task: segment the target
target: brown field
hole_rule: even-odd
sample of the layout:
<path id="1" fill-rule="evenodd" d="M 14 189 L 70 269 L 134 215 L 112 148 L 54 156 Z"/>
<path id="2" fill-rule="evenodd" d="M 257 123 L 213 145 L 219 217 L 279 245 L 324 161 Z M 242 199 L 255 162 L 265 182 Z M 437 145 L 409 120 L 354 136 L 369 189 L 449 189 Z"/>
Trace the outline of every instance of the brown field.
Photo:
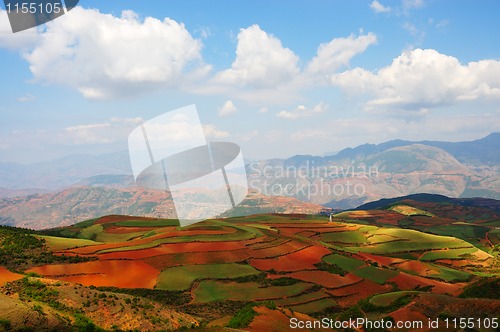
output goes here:
<path id="1" fill-rule="evenodd" d="M 105 260 L 114 259 L 140 259 L 169 254 L 183 253 L 202 252 L 208 252 L 244 249 L 246 247 L 244 241 L 239 242 L 188 242 L 182 243 L 164 244 L 156 247 L 145 249 L 98 254 L 99 259 Z"/>
<path id="2" fill-rule="evenodd" d="M 250 257 L 255 258 L 269 258 L 276 257 L 284 255 L 303 249 L 309 245 L 301 241 L 296 240 L 292 240 L 277 245 L 272 247 L 252 250 Z"/>
<path id="3" fill-rule="evenodd" d="M 73 264 L 47 265 L 30 269 L 27 272 L 34 272 L 46 277 L 70 282 L 79 283 L 88 286 L 113 286 L 123 288 L 154 288 L 158 276 L 160 271 L 147 264 L 140 261 L 115 260 L 113 261 L 95 261 Z"/>
<path id="4" fill-rule="evenodd" d="M 24 276 L 23 275 L 11 272 L 4 267 L 2 266 L 0 266 L 0 286 L 4 285 L 5 283 L 17 280 L 22 278 Z"/>
<path id="5" fill-rule="evenodd" d="M 366 279 L 359 282 L 339 288 L 326 290 L 329 294 L 334 296 L 338 304 L 342 307 L 349 307 L 356 304 L 359 300 L 364 299 L 376 294 L 380 294 L 390 292 L 392 288 L 390 285 L 381 285 Z"/>
<path id="6" fill-rule="evenodd" d="M 215 251 L 208 254 L 201 252 L 170 254 L 146 258 L 142 260 L 152 266 L 160 270 L 173 266 L 188 265 L 205 264 L 228 263 L 241 262 L 251 257 L 251 251 L 247 249 L 240 249 L 242 250 L 222 251 Z"/>
<path id="7" fill-rule="evenodd" d="M 265 259 L 256 259 L 250 260 L 250 264 L 254 267 L 260 270 L 269 270 L 273 269 L 277 271 L 283 272 L 298 271 L 302 270 L 315 269 L 314 264 L 319 263 L 323 256 L 330 254 L 330 252 L 326 247 L 311 246 L 295 252 L 275 258 Z"/>
<path id="8" fill-rule="evenodd" d="M 398 275 L 393 278 L 388 280 L 390 282 L 395 282 L 401 290 L 412 290 L 419 287 L 433 286 L 431 291 L 434 293 L 443 294 L 448 294 L 454 296 L 458 296 L 466 285 L 465 283 L 452 283 L 454 284 L 439 281 L 418 276 L 410 275 L 401 271 Z"/>
<path id="9" fill-rule="evenodd" d="M 300 280 L 315 283 L 324 287 L 329 288 L 338 288 L 358 282 L 364 280 L 352 274 L 348 274 L 344 277 L 339 275 L 333 274 L 323 271 L 300 271 L 287 274 L 286 276 Z"/>

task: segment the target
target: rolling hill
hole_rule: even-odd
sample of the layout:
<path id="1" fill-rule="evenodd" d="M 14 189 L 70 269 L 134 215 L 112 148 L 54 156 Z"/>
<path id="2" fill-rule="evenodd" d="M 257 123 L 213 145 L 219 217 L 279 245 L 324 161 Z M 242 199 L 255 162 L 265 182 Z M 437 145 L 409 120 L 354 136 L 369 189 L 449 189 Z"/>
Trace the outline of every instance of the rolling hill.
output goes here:
<path id="1" fill-rule="evenodd" d="M 500 294 L 491 291 L 500 280 L 500 221 L 496 210 L 472 205 L 453 205 L 441 197 L 420 196 L 419 201 L 406 198 L 395 200 L 377 209 L 347 211 L 331 216 L 296 214 L 263 214 L 223 219 L 215 219 L 180 228 L 176 220 L 113 215 L 89 220 L 70 226 L 35 232 L 10 228 L 0 229 L 1 249 L 23 254 L 2 264 L 8 269 L 0 270 L 1 293 L 10 308 L 24 308 L 38 318 L 38 313 L 51 319 L 37 324 L 91 324 L 104 328 L 125 328 L 126 321 L 113 318 L 126 313 L 134 324 L 146 324 L 150 330 L 160 330 L 175 324 L 219 330 L 225 327 L 256 331 L 276 329 L 289 330 L 289 319 L 312 321 L 325 317 L 340 321 L 355 317 L 365 317 L 374 320 L 391 317 L 394 322 L 439 320 L 442 329 L 446 318 L 474 317 L 480 319 L 500 319 Z M 0 312 L 0 318 L 19 328 L 17 317 L 11 309 L 9 315 Z M 155 321 L 149 310 L 172 313 L 165 320 Z M 43 296 L 33 297 L 33 288 L 43 290 Z M 48 252 L 41 261 L 40 250 Z"/>
<path id="2" fill-rule="evenodd" d="M 137 215 L 151 217 L 176 218 L 173 202 L 169 192 L 159 190 L 145 189 L 137 187 L 129 188 L 87 187 L 76 187 L 67 189 L 57 193 L 37 194 L 26 196 L 0 199 L 0 225 L 6 225 L 37 229 L 50 228 L 74 224 L 80 221 L 110 214 Z M 300 201 L 292 197 L 271 197 L 250 193 L 246 198 L 233 212 L 237 214 L 274 213 L 301 213 L 312 214 L 319 213 L 324 207 L 311 203 Z"/>

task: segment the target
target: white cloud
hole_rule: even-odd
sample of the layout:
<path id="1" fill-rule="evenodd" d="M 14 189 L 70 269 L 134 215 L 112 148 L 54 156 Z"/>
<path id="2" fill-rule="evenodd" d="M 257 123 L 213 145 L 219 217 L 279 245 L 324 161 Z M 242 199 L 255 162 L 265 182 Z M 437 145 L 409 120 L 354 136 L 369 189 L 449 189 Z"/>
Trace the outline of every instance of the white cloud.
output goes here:
<path id="1" fill-rule="evenodd" d="M 227 116 L 233 114 L 237 112 L 237 109 L 234 104 L 231 100 L 227 100 L 224 104 L 219 110 L 218 114 L 222 117 Z"/>
<path id="2" fill-rule="evenodd" d="M 267 113 L 269 109 L 266 107 L 262 107 L 261 109 L 260 107 L 259 113 Z"/>
<path id="3" fill-rule="evenodd" d="M 22 50 L 27 48 L 32 47 L 36 44 L 38 38 L 38 34 L 35 29 L 31 29 L 23 31 L 17 33 L 13 33 L 10 24 L 7 14 L 5 10 L 0 9 L 0 48 L 5 48 L 13 50 Z"/>
<path id="4" fill-rule="evenodd" d="M 308 117 L 317 114 L 322 113 L 327 110 L 328 106 L 324 102 L 320 102 L 320 103 L 311 108 L 308 108 L 303 105 L 301 105 L 297 106 L 294 110 L 290 111 L 280 111 L 276 116 L 280 118 L 289 119 L 293 120 L 305 117 Z"/>
<path id="5" fill-rule="evenodd" d="M 423 7 L 425 5 L 424 0 L 403 0 L 402 3 L 403 10 L 407 11 L 407 10 L 411 9 L 415 9 Z"/>
<path id="6" fill-rule="evenodd" d="M 239 135 L 237 138 L 238 139 L 242 141 L 250 141 L 260 136 L 260 132 L 258 130 L 254 130 L 248 133 Z"/>
<path id="7" fill-rule="evenodd" d="M 367 109 L 394 107 L 413 110 L 451 104 L 459 102 L 484 98 L 500 98 L 500 61 L 494 60 L 484 60 L 463 65 L 454 57 L 445 55 L 431 49 L 417 49 L 403 53 L 393 61 L 391 65 L 374 72 L 359 68 L 357 68 L 332 76 L 332 84 L 337 85 L 349 93 L 356 94 L 367 93 L 375 97 L 367 103 Z"/>
<path id="8" fill-rule="evenodd" d="M 192 37 L 183 24 L 167 18 L 162 21 L 148 16 L 142 21 L 133 11 L 124 11 L 120 17 L 115 17 L 109 14 L 103 14 L 96 10 L 77 7 L 71 13 L 49 23 L 45 32 L 41 34 L 40 41 L 33 51 L 25 54 L 25 59 L 29 62 L 31 70 L 36 80 L 44 82 L 70 86 L 77 89 L 87 98 L 100 99 L 132 95 L 161 86 L 179 86 L 183 81 L 188 65 L 195 63 L 193 73 L 204 74 L 209 68 L 201 62 L 201 42 Z"/>
<path id="9" fill-rule="evenodd" d="M 349 64 L 349 61 L 356 55 L 365 51 L 369 45 L 376 43 L 377 39 L 376 35 L 372 33 L 368 33 L 368 34 L 356 36 L 352 35 L 346 38 L 336 38 L 327 43 L 320 45 L 317 51 L 317 55 L 311 60 L 307 66 L 306 71 L 307 74 L 321 79 L 328 79 L 341 67 Z"/>
<path id="10" fill-rule="evenodd" d="M 391 11 L 391 7 L 387 6 L 382 5 L 379 1 L 375 0 L 370 4 L 370 8 L 376 13 L 387 13 Z"/>
<path id="11" fill-rule="evenodd" d="M 32 102 L 36 100 L 36 97 L 32 94 L 28 93 L 18 98 L 17 99 L 18 102 Z"/>
<path id="12" fill-rule="evenodd" d="M 235 84 L 240 86 L 265 87 L 274 87 L 281 84 L 287 83 L 300 72 L 298 65 L 299 58 L 289 49 L 282 46 L 281 41 L 277 38 L 265 32 L 257 25 L 253 25 L 246 29 L 241 29 L 237 37 L 238 41 L 236 52 L 236 58 L 231 67 L 231 68 L 218 73 L 213 80 L 215 83 L 230 84 Z"/>
<path id="13" fill-rule="evenodd" d="M 230 133 L 226 131 L 218 130 L 215 126 L 211 124 L 206 124 L 208 125 L 203 125 L 203 129 L 205 134 L 207 138 L 213 138 L 217 139 L 229 137 L 230 135 Z"/>

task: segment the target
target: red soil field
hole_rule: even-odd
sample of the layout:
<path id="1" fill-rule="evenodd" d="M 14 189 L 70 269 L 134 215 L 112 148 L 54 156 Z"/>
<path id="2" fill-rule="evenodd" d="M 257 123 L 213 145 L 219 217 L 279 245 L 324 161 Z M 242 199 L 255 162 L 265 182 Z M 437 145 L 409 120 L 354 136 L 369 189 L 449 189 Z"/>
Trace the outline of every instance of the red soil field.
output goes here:
<path id="1" fill-rule="evenodd" d="M 378 210 L 367 210 L 365 211 L 350 211 L 348 217 L 354 219 L 373 219 L 377 220 L 382 219 L 381 222 L 385 224 L 398 225 L 399 220 L 407 217 L 397 212 L 390 211 Z"/>
<path id="2" fill-rule="evenodd" d="M 315 246 L 311 246 L 287 255 L 280 256 L 276 258 L 266 259 L 254 259 L 250 261 L 250 265 L 260 270 L 269 270 L 273 269 L 277 271 L 281 271 L 285 272 L 296 271 L 311 269 L 316 269 L 315 264 L 320 262 L 322 257 L 330 253 L 330 250 L 324 247 Z"/>
<path id="3" fill-rule="evenodd" d="M 94 261 L 82 263 L 61 265 L 47 265 L 30 269 L 28 272 L 34 272 L 46 277 L 70 282 L 79 283 L 88 286 L 92 285 L 97 286 L 113 286 L 121 288 L 147 288 L 152 289 L 155 285 L 160 271 L 141 261 L 114 260 L 116 261 Z"/>
<path id="4" fill-rule="evenodd" d="M 389 314 L 394 320 L 395 322 L 399 321 L 404 322 L 409 322 L 422 321 L 423 323 L 423 329 L 419 329 L 419 331 L 428 331 L 428 318 L 422 313 L 416 310 L 409 305 L 408 305 L 393 312 Z"/>
<path id="5" fill-rule="evenodd" d="M 230 234 L 236 232 L 236 229 L 230 227 L 226 227 L 222 230 L 208 230 L 202 231 L 196 230 L 174 231 L 160 234 L 156 235 L 143 239 L 139 239 L 131 241 L 111 243 L 104 244 L 100 245 L 83 247 L 70 250 L 71 252 L 82 255 L 94 254 L 99 251 L 110 249 L 127 247 L 128 246 L 132 246 L 150 243 L 155 240 L 181 236 L 206 235 L 215 235 Z"/>
<path id="6" fill-rule="evenodd" d="M 411 260 L 398 264 L 394 266 L 402 270 L 409 271 L 413 272 L 421 276 L 428 276 L 436 273 L 436 270 L 435 270 L 421 262 L 417 260 Z"/>
<path id="7" fill-rule="evenodd" d="M 368 253 L 358 252 L 358 254 L 355 254 L 353 257 L 364 261 L 369 260 L 376 262 L 381 265 L 390 267 L 393 263 L 394 264 L 400 263 L 405 261 L 404 259 L 394 258 L 389 257 L 385 256 L 381 256 Z"/>
<path id="8" fill-rule="evenodd" d="M 170 267 L 184 265 L 210 264 L 223 263 L 231 263 L 243 261 L 251 257 L 251 251 L 248 249 L 242 249 L 238 250 L 225 251 L 201 252 L 170 254 L 146 258 L 143 261 L 160 270 Z"/>
<path id="9" fill-rule="evenodd" d="M 262 242 L 258 243 L 248 246 L 250 249 L 254 250 L 258 250 L 262 249 L 275 247 L 291 241 L 291 240 L 287 238 L 283 238 L 277 237 L 279 238 L 274 238 L 270 241 Z"/>
<path id="10" fill-rule="evenodd" d="M 448 265 L 448 266 L 461 268 L 469 266 L 480 267 L 486 267 L 490 266 L 490 262 L 489 264 L 488 261 L 482 261 L 482 262 L 467 260 L 466 259 L 462 260 L 455 260 L 446 259 L 442 260 L 438 260 L 434 263 L 439 263 L 444 265 Z"/>
<path id="11" fill-rule="evenodd" d="M 124 234 L 138 232 L 147 232 L 152 230 L 156 230 L 159 228 L 157 227 L 125 227 L 113 225 L 111 226 L 106 228 L 105 231 L 106 233 L 115 234 Z M 172 229 L 174 229 L 173 226 Z"/>
<path id="12" fill-rule="evenodd" d="M 103 224 L 114 223 L 123 221 L 130 220 L 130 216 L 116 215 L 108 215 L 110 216 L 105 216 L 100 218 L 93 223 L 96 224 Z M 133 217 L 133 220 L 141 221 L 145 221 L 158 220 L 157 218 L 139 217 Z"/>
<path id="13" fill-rule="evenodd" d="M 249 257 L 256 258 L 270 258 L 284 255 L 289 254 L 309 246 L 309 245 L 299 241 L 292 240 L 273 247 L 260 249 L 256 249 L 251 251 L 251 256 Z"/>
<path id="14" fill-rule="evenodd" d="M 11 272 L 4 267 L 2 266 L 0 266 L 0 286 L 4 285 L 5 283 L 14 281 L 20 279 L 24 277 L 23 275 Z"/>
<path id="15" fill-rule="evenodd" d="M 245 243 L 241 242 L 187 242 L 185 243 L 164 244 L 158 247 L 136 250 L 98 254 L 99 259 L 105 260 L 114 259 L 140 259 L 162 255 L 169 254 L 178 253 L 201 252 L 223 251 L 230 250 L 245 249 Z"/>
<path id="16" fill-rule="evenodd" d="M 325 271 L 299 271 L 301 272 L 296 272 L 284 275 L 286 276 L 308 282 L 312 282 L 318 284 L 327 288 L 337 288 L 352 284 L 358 282 L 363 279 L 350 273 L 343 277 L 339 275 L 329 273 Z"/>
<path id="17" fill-rule="evenodd" d="M 434 293 L 445 294 L 450 294 L 454 296 L 459 295 L 467 284 L 465 283 L 455 283 L 451 284 L 435 280 L 428 279 L 423 277 L 410 275 L 403 272 L 401 272 L 393 278 L 388 280 L 388 282 L 395 282 L 401 290 L 413 290 L 418 286 L 422 287 L 429 286 L 434 286 L 431 291 Z"/>
<path id="18" fill-rule="evenodd" d="M 330 290 L 327 290 L 328 293 L 336 297 L 335 299 L 341 307 L 347 307 L 351 306 L 355 304 L 360 300 L 376 294 L 379 294 L 389 292 L 393 289 L 391 285 L 380 285 L 370 280 L 365 279 L 360 282 L 349 285 L 343 287 Z"/>
<path id="19" fill-rule="evenodd" d="M 297 235 L 309 238 L 310 237 L 311 237 L 317 234 L 318 232 L 313 231 L 309 230 L 305 230 L 307 231 L 302 231 L 298 233 L 296 233 Z"/>
<path id="20" fill-rule="evenodd" d="M 257 314 L 250 325 L 248 329 L 251 331 L 278 332 L 291 330 L 290 325 L 290 318 L 294 317 L 301 321 L 314 321 L 318 319 L 316 319 L 304 314 L 292 311 L 288 309 L 276 310 L 272 310 L 266 307 L 254 307 L 253 309 Z M 294 329 L 299 331 L 303 331 L 303 329 Z"/>

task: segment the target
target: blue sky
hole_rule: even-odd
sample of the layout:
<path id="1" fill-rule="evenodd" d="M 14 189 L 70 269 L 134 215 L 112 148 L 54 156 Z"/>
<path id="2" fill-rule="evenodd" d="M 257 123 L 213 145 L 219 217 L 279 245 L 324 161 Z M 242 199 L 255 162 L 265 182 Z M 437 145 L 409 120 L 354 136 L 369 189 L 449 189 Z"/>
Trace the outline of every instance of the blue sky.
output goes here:
<path id="1" fill-rule="evenodd" d="M 500 24 L 495 14 L 500 12 L 499 1 L 440 1 L 436 0 L 366 1 L 81 1 L 79 7 L 60 18 L 39 28 L 12 35 L 4 8 L 0 6 L 0 98 L 0 161 L 35 162 L 77 153 L 105 153 L 127 149 L 127 135 L 142 121 L 188 104 L 196 104 L 208 139 L 231 141 L 241 145 L 245 156 L 250 159 L 285 157 L 297 154 L 322 154 L 365 143 L 378 143 L 392 139 L 461 141 L 480 138 L 500 128 Z"/>

